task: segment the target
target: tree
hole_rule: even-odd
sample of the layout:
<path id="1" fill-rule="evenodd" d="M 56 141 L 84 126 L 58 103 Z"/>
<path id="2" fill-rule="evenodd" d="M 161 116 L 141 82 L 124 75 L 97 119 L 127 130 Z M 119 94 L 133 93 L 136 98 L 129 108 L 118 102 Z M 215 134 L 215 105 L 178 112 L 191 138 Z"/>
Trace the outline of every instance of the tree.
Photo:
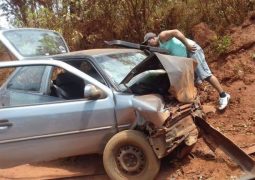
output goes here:
<path id="1" fill-rule="evenodd" d="M 248 11 L 255 7 L 250 4 L 252 0 L 217 0 L 213 1 L 207 0 L 205 1 L 197 0 L 108 0 L 18 0 L 4 0 L 0 6 L 13 25 L 20 27 L 32 27 L 45 28 L 55 30 L 63 34 L 71 49 L 75 50 L 96 47 L 104 47 L 103 40 L 119 39 L 126 40 L 133 42 L 142 42 L 144 34 L 148 31 L 153 31 L 157 33 L 165 29 L 169 29 L 176 28 L 181 29 L 184 33 L 189 34 L 191 27 L 195 24 L 203 21 L 216 30 L 220 31 L 228 25 L 241 23 Z"/>

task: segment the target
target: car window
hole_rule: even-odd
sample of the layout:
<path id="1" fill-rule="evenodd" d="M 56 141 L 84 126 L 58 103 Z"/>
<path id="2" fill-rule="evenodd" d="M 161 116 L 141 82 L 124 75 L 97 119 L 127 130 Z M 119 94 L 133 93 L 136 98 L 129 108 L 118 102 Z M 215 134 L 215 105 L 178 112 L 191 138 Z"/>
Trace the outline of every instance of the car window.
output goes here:
<path id="1" fill-rule="evenodd" d="M 122 53 L 109 55 L 105 55 L 97 57 L 96 60 L 97 62 L 108 76 L 117 84 L 119 84 L 128 74 L 134 67 L 140 63 L 147 57 L 144 53 L 136 52 L 133 52 L 129 53 Z"/>
<path id="2" fill-rule="evenodd" d="M 0 73 L 3 72 L 7 73 L 10 71 L 7 69 L 14 69 L 14 72 L 10 76 L 7 82 L 3 83 L 0 89 L 0 108 L 4 108 L 20 106 L 24 106 L 53 103 L 62 103 L 66 101 L 87 100 L 84 97 L 84 89 L 86 83 L 84 79 L 62 68 L 48 65 L 46 66 L 40 65 L 42 66 L 30 66 L 11 68 L 0 68 Z"/>
<path id="3" fill-rule="evenodd" d="M 84 98 L 84 89 L 85 83 L 83 79 L 59 67 L 54 67 L 53 72 L 51 78 L 50 96 L 58 97 L 64 100 L 79 99 Z"/>
<path id="4" fill-rule="evenodd" d="M 7 49 L 1 41 L 0 42 L 0 61 L 7 61 L 16 59 L 14 55 Z"/>
<path id="5" fill-rule="evenodd" d="M 16 49 L 21 55 L 26 57 L 39 56 L 51 55 L 64 53 L 68 52 L 68 50 L 62 37 L 57 33 L 49 31 L 43 31 L 39 30 L 27 29 L 23 30 L 19 29 L 20 30 L 13 30 L 4 32 L 4 35 Z"/>
<path id="6" fill-rule="evenodd" d="M 73 66 L 74 67 L 75 67 L 83 72 L 97 80 L 103 84 L 107 85 L 106 84 L 106 83 L 104 79 L 96 69 L 89 61 L 85 60 L 74 60 L 76 61 L 70 60 L 71 61 L 67 61 L 65 62 Z"/>
<path id="7" fill-rule="evenodd" d="M 33 66 L 29 67 L 21 67 L 15 75 L 10 81 L 7 86 L 8 89 L 17 90 L 30 91 L 35 92 L 39 92 L 40 90 L 42 80 L 45 68 L 45 66 Z"/>

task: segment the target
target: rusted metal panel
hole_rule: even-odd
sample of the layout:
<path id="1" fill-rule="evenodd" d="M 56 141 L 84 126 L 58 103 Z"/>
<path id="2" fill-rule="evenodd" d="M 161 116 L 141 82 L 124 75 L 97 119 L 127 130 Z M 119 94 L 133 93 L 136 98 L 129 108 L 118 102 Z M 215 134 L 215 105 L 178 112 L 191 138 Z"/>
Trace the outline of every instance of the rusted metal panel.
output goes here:
<path id="1" fill-rule="evenodd" d="M 211 126 L 204 120 L 199 118 L 196 118 L 195 122 L 202 132 L 202 136 L 206 139 L 204 140 L 210 140 L 210 142 L 207 141 L 214 149 L 219 148 L 222 150 L 245 171 L 251 174 L 255 174 L 255 162 L 252 158 L 236 145 L 229 139 L 221 133 Z"/>
<path id="2" fill-rule="evenodd" d="M 197 91 L 194 85 L 194 70 L 196 67 L 197 63 L 195 60 L 181 57 L 178 57 L 160 54 L 159 53 L 155 53 L 157 57 L 163 66 L 167 73 L 170 81 L 170 85 L 171 85 L 169 90 L 170 94 L 174 95 L 175 98 L 180 102 L 185 103 L 189 103 L 194 102 L 195 99 L 197 94 Z"/>

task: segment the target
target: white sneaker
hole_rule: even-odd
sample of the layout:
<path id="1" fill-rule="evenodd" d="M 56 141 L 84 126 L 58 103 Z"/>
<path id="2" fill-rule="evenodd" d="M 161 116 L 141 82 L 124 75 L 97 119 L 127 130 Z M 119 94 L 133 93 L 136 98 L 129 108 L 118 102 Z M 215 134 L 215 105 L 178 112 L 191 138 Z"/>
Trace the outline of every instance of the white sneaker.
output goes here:
<path id="1" fill-rule="evenodd" d="M 222 98 L 220 96 L 219 101 L 219 110 L 221 110 L 225 109 L 228 104 L 230 99 L 230 95 L 227 93 L 226 92 L 226 96 Z"/>

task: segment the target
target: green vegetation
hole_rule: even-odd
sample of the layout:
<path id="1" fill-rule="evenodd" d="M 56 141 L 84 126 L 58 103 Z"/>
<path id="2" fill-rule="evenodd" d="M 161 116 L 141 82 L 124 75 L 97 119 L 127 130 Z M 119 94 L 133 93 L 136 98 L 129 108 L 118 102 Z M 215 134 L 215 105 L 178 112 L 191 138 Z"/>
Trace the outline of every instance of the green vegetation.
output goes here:
<path id="1" fill-rule="evenodd" d="M 141 42 L 146 31 L 150 31 L 159 32 L 166 29 L 180 29 L 189 37 L 192 26 L 200 22 L 205 22 L 214 30 L 219 34 L 222 34 L 228 25 L 239 25 L 250 10 L 254 10 L 254 1 L 250 0 L 159 0 L 70 0 L 31 0 L 27 1 L 23 0 L 3 0 L 0 7 L 7 16 L 12 20 L 12 24 L 19 27 L 36 27 L 52 29 L 61 32 L 73 50 L 104 46 L 103 41 L 113 39 L 121 39 L 136 42 Z"/>
<path id="2" fill-rule="evenodd" d="M 213 43 L 213 48 L 216 54 L 220 55 L 226 53 L 228 49 L 231 44 L 231 38 L 228 36 L 221 36 L 223 37 L 218 37 L 217 40 L 216 39 Z"/>

